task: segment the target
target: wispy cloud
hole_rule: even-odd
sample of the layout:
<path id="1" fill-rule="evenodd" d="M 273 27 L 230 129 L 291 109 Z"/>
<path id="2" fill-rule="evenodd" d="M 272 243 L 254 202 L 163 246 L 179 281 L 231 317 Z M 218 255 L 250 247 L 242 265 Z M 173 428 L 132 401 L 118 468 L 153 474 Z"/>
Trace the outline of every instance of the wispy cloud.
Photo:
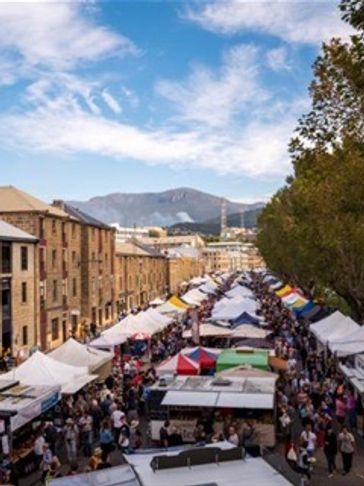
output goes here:
<path id="1" fill-rule="evenodd" d="M 118 101 L 106 90 L 103 90 L 102 95 L 102 97 L 104 101 L 107 105 L 115 114 L 119 114 L 122 112 L 122 108 Z"/>
<path id="2" fill-rule="evenodd" d="M 80 13 L 83 4 L 76 2 L 57 2 L 42 1 L 25 4 L 21 2 L 10 2 L 0 3 L 0 52 L 2 56 L 13 52 L 17 52 L 17 60 L 29 68 L 34 67 L 62 70 L 70 69 L 81 63 L 95 60 L 113 55 L 137 54 L 138 50 L 134 43 L 129 39 L 103 26 L 97 25 Z"/>
<path id="3" fill-rule="evenodd" d="M 213 0 L 196 7 L 187 7 L 182 14 L 184 18 L 196 23 L 206 29 L 213 32 L 230 35 L 242 32 L 262 32 L 282 39 L 288 42 L 311 44 L 317 44 L 329 39 L 334 36 L 346 36 L 351 32 L 349 27 L 341 21 L 336 1 L 308 0 L 304 1 L 292 0 L 262 0 L 227 0 L 223 1 Z"/>
<path id="4" fill-rule="evenodd" d="M 274 71 L 279 71 L 290 70 L 291 68 L 288 58 L 288 49 L 283 46 L 270 50 L 266 53 L 268 66 Z"/>
<path id="5" fill-rule="evenodd" d="M 18 4 L 0 5 L 0 20 L 6 27 L 0 34 L 0 53 L 6 54 L 13 67 L 4 83 L 11 83 L 16 75 L 27 81 L 21 103 L 16 108 L 0 115 L 0 140 L 5 146 L 11 144 L 28 152 L 54 154 L 89 154 L 108 157 L 123 161 L 137 160 L 147 164 L 211 170 L 219 174 L 242 174 L 259 178 L 272 174 L 285 174 L 289 167 L 287 144 L 301 106 L 298 99 L 285 100 L 268 108 L 266 102 L 274 98 L 274 91 L 263 82 L 261 70 L 270 62 L 277 68 L 285 63 L 284 52 L 277 52 L 268 59 L 265 52 L 252 45 L 237 44 L 223 53 L 220 65 L 214 68 L 203 64 L 194 65 L 182 80 L 160 79 L 156 86 L 159 102 L 168 104 L 172 117 L 164 122 L 153 120 L 148 123 L 148 129 L 140 123 L 135 125 L 112 115 L 121 113 L 127 99 L 137 106 L 139 97 L 130 88 L 120 85 L 119 91 L 104 85 L 103 80 L 80 74 L 76 67 L 82 68 L 110 56 L 138 53 L 132 41 L 91 20 L 92 16 L 84 16 L 79 4 L 43 2 L 26 6 Z M 0 82 L 2 70 L 0 64 Z"/>
<path id="6" fill-rule="evenodd" d="M 194 66 L 191 73 L 186 80 L 181 82 L 177 81 L 164 80 L 157 83 L 156 90 L 162 96 L 172 102 L 181 120 L 197 122 L 213 126 L 220 126 L 230 122 L 234 115 L 242 112 L 250 105 L 266 100 L 269 95 L 262 85 L 259 76 L 258 49 L 251 45 L 238 45 L 226 52 L 220 70 L 216 73 L 202 65 Z"/>

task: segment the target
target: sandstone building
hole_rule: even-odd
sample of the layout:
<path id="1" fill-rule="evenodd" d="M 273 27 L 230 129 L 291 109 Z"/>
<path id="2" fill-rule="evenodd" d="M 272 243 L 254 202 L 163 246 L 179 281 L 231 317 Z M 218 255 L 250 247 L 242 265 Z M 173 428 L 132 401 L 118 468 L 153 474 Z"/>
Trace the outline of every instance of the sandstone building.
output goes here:
<path id="1" fill-rule="evenodd" d="M 116 243 L 116 282 L 118 306 L 118 311 L 127 310 L 147 304 L 154 299 L 158 297 L 164 297 L 168 292 L 168 260 L 160 253 L 152 248 L 145 246 L 133 241 L 122 243 Z"/>
<path id="2" fill-rule="evenodd" d="M 1 294 L 0 319 L 0 347 L 5 350 L 9 349 L 16 356 L 21 350 L 28 351 L 37 344 L 39 329 L 39 317 L 37 273 L 37 238 L 5 222 L 0 220 L 0 290 Z"/>

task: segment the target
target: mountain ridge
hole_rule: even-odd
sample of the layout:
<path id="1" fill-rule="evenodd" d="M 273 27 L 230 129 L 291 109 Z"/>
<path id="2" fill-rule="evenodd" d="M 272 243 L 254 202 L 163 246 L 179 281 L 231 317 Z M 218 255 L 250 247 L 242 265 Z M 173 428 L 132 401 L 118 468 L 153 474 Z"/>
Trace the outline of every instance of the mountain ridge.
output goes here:
<path id="1" fill-rule="evenodd" d="M 227 200 L 227 214 L 234 214 L 263 207 L 265 203 L 246 204 L 236 202 L 195 189 L 186 187 L 180 187 L 159 192 L 131 193 L 114 192 L 103 196 L 95 196 L 86 201 L 68 201 L 68 203 L 98 219 L 106 223 L 118 223 L 124 226 L 169 226 L 179 223 L 197 223 L 214 220 L 220 216 L 222 200 Z"/>

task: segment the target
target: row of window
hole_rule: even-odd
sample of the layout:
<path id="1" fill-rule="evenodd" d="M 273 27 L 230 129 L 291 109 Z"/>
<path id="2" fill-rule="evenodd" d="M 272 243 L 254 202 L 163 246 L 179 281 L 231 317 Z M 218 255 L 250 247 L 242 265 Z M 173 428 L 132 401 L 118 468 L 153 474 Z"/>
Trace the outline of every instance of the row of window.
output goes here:
<path id="1" fill-rule="evenodd" d="M 1 254 L 1 260 L 0 265 L 1 263 L 0 272 L 3 273 L 12 273 L 12 247 L 10 242 L 1 242 L 0 252 Z M 21 246 L 20 251 L 20 267 L 21 271 L 28 271 L 28 246 Z"/>

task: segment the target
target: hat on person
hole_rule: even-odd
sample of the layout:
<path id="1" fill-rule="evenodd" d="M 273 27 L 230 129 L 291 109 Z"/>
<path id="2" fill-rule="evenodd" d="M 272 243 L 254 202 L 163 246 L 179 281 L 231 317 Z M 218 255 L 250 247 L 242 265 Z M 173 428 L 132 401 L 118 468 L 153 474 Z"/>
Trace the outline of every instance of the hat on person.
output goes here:
<path id="1" fill-rule="evenodd" d="M 73 425 L 73 423 L 74 423 L 72 418 L 67 418 L 65 422 L 67 425 Z"/>
<path id="2" fill-rule="evenodd" d="M 139 425 L 139 421 L 137 420 L 132 420 L 130 425 L 132 429 L 133 428 L 137 428 Z"/>

